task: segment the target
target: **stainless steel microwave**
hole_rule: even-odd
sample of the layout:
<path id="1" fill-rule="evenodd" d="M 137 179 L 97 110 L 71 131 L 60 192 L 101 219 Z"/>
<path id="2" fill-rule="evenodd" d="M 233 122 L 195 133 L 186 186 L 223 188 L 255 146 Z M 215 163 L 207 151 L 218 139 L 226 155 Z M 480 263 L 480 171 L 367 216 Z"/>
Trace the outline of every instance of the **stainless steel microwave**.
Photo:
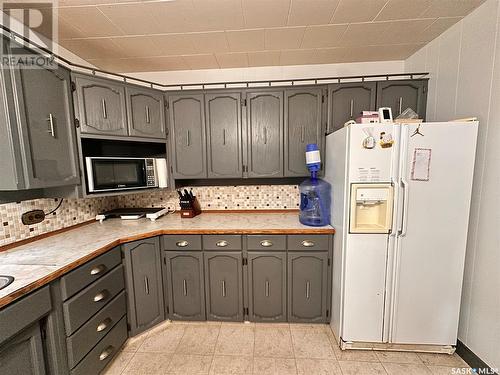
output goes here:
<path id="1" fill-rule="evenodd" d="M 89 193 L 152 188 L 159 187 L 159 173 L 166 173 L 166 171 L 158 171 L 157 166 L 165 163 L 157 163 L 157 159 L 153 158 L 106 157 L 85 157 L 86 162 L 87 184 Z"/>

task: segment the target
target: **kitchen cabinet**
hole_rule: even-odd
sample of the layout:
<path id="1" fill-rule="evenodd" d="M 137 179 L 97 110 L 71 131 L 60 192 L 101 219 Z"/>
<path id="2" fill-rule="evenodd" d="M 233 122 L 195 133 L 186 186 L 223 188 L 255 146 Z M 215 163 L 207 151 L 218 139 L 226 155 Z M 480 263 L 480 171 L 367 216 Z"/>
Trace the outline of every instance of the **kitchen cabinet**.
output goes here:
<path id="1" fill-rule="evenodd" d="M 249 252 L 248 257 L 249 319 L 253 321 L 281 322 L 287 320 L 286 309 L 286 252 L 263 252 Z"/>
<path id="2" fill-rule="evenodd" d="M 206 307 L 207 319 L 212 320 L 243 321 L 243 302 L 242 269 L 242 253 L 239 251 L 210 251 L 204 253 L 205 284 L 206 294 Z"/>
<path id="3" fill-rule="evenodd" d="M 418 114 L 420 118 L 425 120 L 427 96 L 427 84 L 428 80 L 396 80 L 392 81 L 387 81 L 377 82 L 377 107 L 389 107 L 392 109 L 392 113 L 394 120 L 403 111 L 409 107 Z"/>
<path id="4" fill-rule="evenodd" d="M 122 252 L 124 260 L 125 270 L 126 285 L 128 300 L 128 312 L 129 328 L 131 335 L 135 335 L 164 320 L 165 315 L 164 310 L 164 306 L 159 239 L 158 237 L 154 237 L 133 242 L 122 245 Z"/>
<path id="5" fill-rule="evenodd" d="M 224 92 L 213 94 L 205 94 L 205 111 L 207 142 L 207 152 L 208 174 L 208 178 L 235 178 L 242 177 L 242 155 L 241 122 L 241 93 L 237 92 Z"/>
<path id="6" fill-rule="evenodd" d="M 354 120 L 359 116 L 361 111 L 367 110 L 376 111 L 376 82 L 354 82 L 352 83 L 345 83 L 329 85 L 328 92 L 328 98 L 329 102 L 328 109 L 328 134 L 343 127 L 344 123 L 350 120 Z"/>
<path id="7" fill-rule="evenodd" d="M 164 103 L 163 93 L 155 90 L 128 85 L 126 88 L 126 96 L 128 127 L 128 135 L 149 138 L 156 138 L 165 139 L 166 135 Z"/>
<path id="8" fill-rule="evenodd" d="M 172 132 L 171 141 L 173 174 L 175 178 L 207 178 L 206 155 L 206 146 L 205 125 L 204 102 L 203 94 L 180 94 L 169 96 L 169 124 Z"/>
<path id="9" fill-rule="evenodd" d="M 248 177 L 283 177 L 283 91 L 267 91 L 255 92 L 251 91 L 246 93 L 246 99 L 247 143 Z"/>
<path id="10" fill-rule="evenodd" d="M 305 88 L 303 89 L 286 89 L 284 94 L 285 98 L 284 105 L 284 124 L 285 129 L 284 136 L 284 173 L 286 177 L 305 176 L 309 176 L 305 161 L 305 153 L 306 145 L 310 143 L 316 143 L 323 152 L 324 135 L 325 131 L 322 121 L 322 103 L 324 96 L 322 88 Z"/>
<path id="11" fill-rule="evenodd" d="M 81 133 L 124 136 L 128 135 L 127 126 L 125 91 L 125 85 L 116 81 L 84 75 L 74 74 L 75 80 L 77 104 Z"/>

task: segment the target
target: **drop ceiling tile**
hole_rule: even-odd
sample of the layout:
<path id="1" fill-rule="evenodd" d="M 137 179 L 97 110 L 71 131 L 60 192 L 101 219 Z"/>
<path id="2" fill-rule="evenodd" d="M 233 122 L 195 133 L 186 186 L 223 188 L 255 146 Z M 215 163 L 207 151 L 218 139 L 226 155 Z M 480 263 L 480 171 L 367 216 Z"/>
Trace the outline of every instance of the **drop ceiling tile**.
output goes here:
<path id="1" fill-rule="evenodd" d="M 403 60 L 405 59 L 423 46 L 425 44 L 404 44 L 402 45 L 393 45 L 373 46 L 359 47 L 359 46 L 347 48 L 346 53 L 346 59 L 352 62 L 375 61 L 380 61 Z"/>
<path id="2" fill-rule="evenodd" d="M 196 49 L 193 42 L 191 34 L 166 34 L 162 35 L 152 35 L 149 37 L 159 52 L 160 55 L 165 56 L 175 55 L 192 54 L 196 54 Z"/>
<path id="3" fill-rule="evenodd" d="M 255 67 L 260 66 L 274 66 L 279 65 L 280 59 L 280 51 L 257 51 L 255 52 L 247 52 L 249 66 Z"/>
<path id="4" fill-rule="evenodd" d="M 294 26 L 327 24 L 328 24 L 332 17 L 334 12 L 337 7 L 340 0 L 292 0 L 287 26 Z"/>
<path id="5" fill-rule="evenodd" d="M 434 39 L 441 34 L 446 30 L 456 23 L 462 19 L 462 17 L 452 17 L 448 18 L 439 18 L 427 28 L 421 32 L 418 36 L 418 41 L 423 42 L 428 42 Z"/>
<path id="6" fill-rule="evenodd" d="M 466 15 L 485 1 L 486 0 L 431 0 L 431 4 L 429 8 L 421 14 L 422 17 L 462 17 Z"/>
<path id="7" fill-rule="evenodd" d="M 286 26 L 291 0 L 242 0 L 245 23 L 246 28 L 273 27 L 279 27 Z"/>
<path id="8" fill-rule="evenodd" d="M 61 18 L 59 18 L 58 21 L 58 36 L 59 40 L 68 39 L 78 38 L 82 38 L 85 37 L 85 33 L 79 29 L 75 27 Z"/>
<path id="9" fill-rule="evenodd" d="M 339 46 L 342 38 L 348 27 L 347 25 L 326 25 L 324 26 L 310 26 L 306 29 L 302 43 L 301 47 L 304 48 L 331 47 Z"/>
<path id="10" fill-rule="evenodd" d="M 305 29 L 305 27 L 288 27 L 284 28 L 266 29 L 265 34 L 265 50 L 296 49 L 300 48 Z"/>
<path id="11" fill-rule="evenodd" d="M 186 62 L 182 56 L 168 56 L 164 57 L 150 57 L 138 58 L 124 59 L 123 63 L 127 65 L 129 70 L 127 72 L 161 71 L 178 70 L 188 70 L 189 68 Z"/>
<path id="12" fill-rule="evenodd" d="M 150 14 L 152 15 L 155 21 L 153 25 L 158 27 L 156 33 L 162 34 L 199 31 L 200 29 L 193 18 L 194 10 L 193 3 L 189 0 L 178 0 L 174 1 L 163 1 L 147 2 L 142 4 L 143 8 Z"/>
<path id="13" fill-rule="evenodd" d="M 316 54 L 316 50 L 312 49 L 302 49 L 300 50 L 285 50 L 281 51 L 280 56 L 280 65 L 298 65 L 315 64 L 317 63 Z"/>
<path id="14" fill-rule="evenodd" d="M 435 21 L 435 19 L 421 19 L 419 20 L 408 20 L 396 21 L 388 22 L 388 27 L 385 33 L 381 44 L 400 44 L 418 42 L 419 40 L 419 35 Z"/>
<path id="15" fill-rule="evenodd" d="M 58 17 L 85 33 L 85 37 L 107 37 L 123 35 L 123 32 L 113 24 L 110 21 L 104 14 L 100 12 L 98 8 L 90 6 L 91 7 L 78 7 L 58 8 Z"/>
<path id="16" fill-rule="evenodd" d="M 224 32 L 208 32 L 204 33 L 194 33 L 189 35 L 193 43 L 198 54 L 209 53 L 221 53 L 229 51 L 229 46 Z"/>
<path id="17" fill-rule="evenodd" d="M 408 19 L 415 19 L 420 18 L 420 16 L 431 4 L 431 0 L 389 0 L 389 1 L 376 18 L 375 21 L 393 20 Z"/>
<path id="18" fill-rule="evenodd" d="M 316 54 L 315 58 L 317 62 L 322 64 L 341 63 L 346 62 L 346 55 L 347 49 L 343 47 L 338 48 L 324 48 L 316 50 Z"/>
<path id="19" fill-rule="evenodd" d="M 111 38 L 112 42 L 118 46 L 123 52 L 123 56 L 127 58 L 149 56 L 159 56 L 163 55 L 153 42 L 150 37 L 146 36 L 140 36 L 136 37 L 127 37 Z"/>
<path id="20" fill-rule="evenodd" d="M 79 39 L 65 40 L 60 42 L 62 46 L 84 59 L 92 59 L 115 58 L 122 58 L 126 56 L 123 50 L 118 46 L 109 38 L 99 38 L 97 39 Z"/>
<path id="21" fill-rule="evenodd" d="M 336 9 L 332 19 L 330 23 L 335 24 L 362 22 L 372 21 L 378 14 L 387 2 L 387 0 L 341 0 L 339 5 Z"/>
<path id="22" fill-rule="evenodd" d="M 244 27 L 243 8 L 242 7 L 241 0 L 193 0 L 194 11 L 191 15 L 193 22 L 197 26 L 199 31 L 226 30 L 243 29 Z"/>
<path id="23" fill-rule="evenodd" d="M 119 3 L 121 4 L 106 5 L 102 5 L 97 8 L 107 17 L 110 19 L 112 23 L 122 30 L 127 35 L 142 35 L 152 33 L 157 33 L 161 32 L 161 27 L 151 10 L 142 3 L 133 3 L 129 4 Z"/>
<path id="24" fill-rule="evenodd" d="M 231 68 L 248 67 L 248 59 L 246 53 L 227 53 L 223 54 L 216 54 L 216 59 L 220 68 Z"/>
<path id="25" fill-rule="evenodd" d="M 235 52 L 241 52 L 254 51 L 265 50 L 265 30 L 263 29 L 258 30 L 227 31 L 226 32 L 226 37 L 229 45 L 230 51 Z"/>
<path id="26" fill-rule="evenodd" d="M 383 44 L 385 39 L 384 36 L 386 31 L 391 24 L 388 22 L 379 22 L 377 23 L 354 23 L 349 25 L 342 38 L 341 42 L 341 46 L 359 46 Z"/>
<path id="27" fill-rule="evenodd" d="M 194 70 L 197 69 L 205 69 L 220 68 L 213 54 L 199 54 L 197 55 L 187 55 L 183 56 L 183 57 L 190 69 Z"/>

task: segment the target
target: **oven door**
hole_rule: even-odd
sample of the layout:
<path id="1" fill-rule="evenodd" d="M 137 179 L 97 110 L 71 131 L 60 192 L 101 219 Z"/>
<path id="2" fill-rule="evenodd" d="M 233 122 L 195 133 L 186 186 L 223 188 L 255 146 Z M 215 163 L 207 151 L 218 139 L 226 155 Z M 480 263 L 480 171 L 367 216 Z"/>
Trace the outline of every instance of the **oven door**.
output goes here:
<path id="1" fill-rule="evenodd" d="M 87 167 L 88 183 L 89 192 L 95 192 L 119 190 L 147 188 L 147 180 L 145 159 L 137 158 L 93 158 L 91 157 L 86 160 Z"/>

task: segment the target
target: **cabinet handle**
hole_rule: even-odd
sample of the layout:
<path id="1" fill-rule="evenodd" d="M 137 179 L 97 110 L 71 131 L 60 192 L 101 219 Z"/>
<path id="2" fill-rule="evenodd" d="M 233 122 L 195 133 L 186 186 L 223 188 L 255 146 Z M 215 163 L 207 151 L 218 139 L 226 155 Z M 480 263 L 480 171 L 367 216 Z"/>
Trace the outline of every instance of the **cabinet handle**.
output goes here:
<path id="1" fill-rule="evenodd" d="M 222 280 L 222 296 L 225 297 L 226 297 L 226 285 L 225 280 Z"/>
<path id="2" fill-rule="evenodd" d="M 149 281 L 147 276 L 145 276 L 144 279 L 145 288 L 145 292 L 148 296 L 150 294 L 149 285 Z"/>
<path id="3" fill-rule="evenodd" d="M 262 240 L 260 243 L 261 246 L 264 247 L 269 247 L 273 246 L 273 242 L 269 240 Z"/>
<path id="4" fill-rule="evenodd" d="M 310 297 L 310 282 L 308 281 L 306 281 L 306 299 L 309 299 Z"/>
<path id="5" fill-rule="evenodd" d="M 354 101 L 352 98 L 350 101 L 350 118 L 354 117 L 353 116 L 353 111 Z"/>
<path id="6" fill-rule="evenodd" d="M 176 242 L 176 246 L 179 247 L 187 247 L 189 244 L 189 242 L 185 240 L 180 241 Z"/>
<path id="7" fill-rule="evenodd" d="M 226 131 L 227 130 L 223 129 L 223 145 L 226 145 Z"/>
<path id="8" fill-rule="evenodd" d="M 267 144 L 267 129 L 268 128 L 264 127 L 264 144 Z"/>
<path id="9" fill-rule="evenodd" d="M 99 356 L 99 360 L 102 361 L 109 357 L 113 352 L 115 348 L 111 345 L 104 350 L 103 350 Z"/>
<path id="10" fill-rule="evenodd" d="M 186 146 L 190 146 L 190 130 L 187 130 L 186 145 Z"/>
<path id="11" fill-rule="evenodd" d="M 108 292 L 107 290 L 103 290 L 97 294 L 93 297 L 93 301 L 95 302 L 99 302 L 107 298 L 108 294 Z"/>
<path id="12" fill-rule="evenodd" d="M 401 96 L 399 99 L 399 115 L 402 113 L 403 99 Z"/>
<path id="13" fill-rule="evenodd" d="M 102 114 L 104 119 L 107 119 L 107 113 L 106 102 L 104 98 L 101 100 L 102 110 Z"/>
<path id="14" fill-rule="evenodd" d="M 221 241 L 217 241 L 216 244 L 217 247 L 224 247 L 228 246 L 229 243 L 225 240 L 219 240 Z"/>
<path id="15" fill-rule="evenodd" d="M 301 244 L 305 247 L 312 247 L 316 244 L 312 241 L 308 240 L 303 240 Z"/>
<path id="16" fill-rule="evenodd" d="M 270 293 L 270 285 L 269 281 L 266 280 L 265 285 L 265 296 L 268 297 L 269 297 Z"/>
<path id="17" fill-rule="evenodd" d="M 303 126 L 301 126 L 301 140 L 302 144 L 304 142 L 305 134 L 305 127 Z"/>
<path id="18" fill-rule="evenodd" d="M 146 122 L 147 123 L 149 124 L 150 122 L 150 111 L 149 106 L 145 106 Z"/>
<path id="19" fill-rule="evenodd" d="M 187 282 L 184 278 L 183 283 L 183 292 L 184 296 L 187 296 Z"/>
<path id="20" fill-rule="evenodd" d="M 54 123 L 54 118 L 52 114 L 53 113 L 49 113 L 49 116 L 47 120 L 49 123 L 49 127 L 47 131 L 51 136 L 55 138 Z"/>
<path id="21" fill-rule="evenodd" d="M 107 270 L 107 267 L 103 264 L 101 264 L 95 267 L 90 270 L 90 275 L 97 275 Z"/>
<path id="22" fill-rule="evenodd" d="M 106 319 L 102 321 L 102 322 L 98 324 L 96 330 L 97 332 L 101 332 L 108 328 L 109 325 L 112 324 L 112 319 L 110 318 L 106 318 Z"/>

